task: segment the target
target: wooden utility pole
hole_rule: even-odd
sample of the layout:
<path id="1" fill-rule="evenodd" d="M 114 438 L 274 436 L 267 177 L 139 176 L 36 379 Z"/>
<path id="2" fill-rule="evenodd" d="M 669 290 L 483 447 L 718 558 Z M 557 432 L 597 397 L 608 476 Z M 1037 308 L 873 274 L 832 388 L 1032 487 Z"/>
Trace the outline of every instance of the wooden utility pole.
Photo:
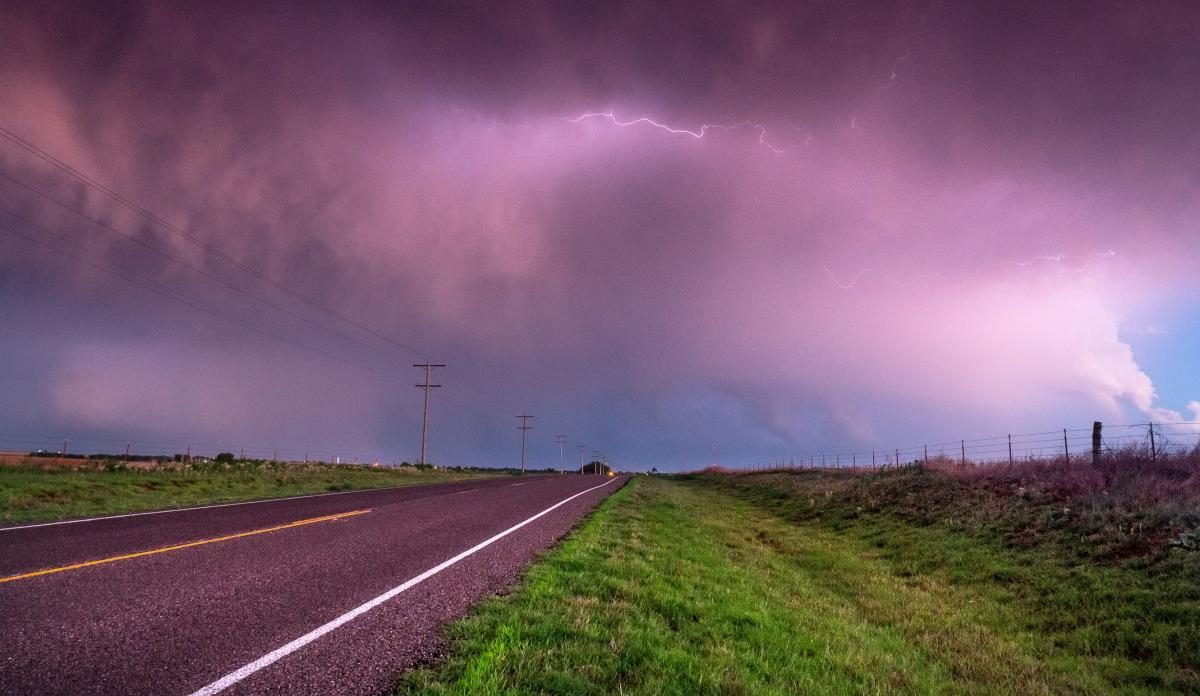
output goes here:
<path id="1" fill-rule="evenodd" d="M 1093 466 L 1099 466 L 1102 447 L 1102 422 L 1097 421 L 1093 423 L 1092 438 L 1092 462 Z"/>
<path id="2" fill-rule="evenodd" d="M 528 426 L 528 420 L 534 417 L 533 416 L 527 415 L 519 415 L 515 418 L 521 419 L 521 425 L 517 426 L 518 429 L 522 431 L 521 452 L 521 470 L 522 476 L 525 472 L 525 461 L 526 439 L 527 431 L 532 429 L 532 426 Z"/>
<path id="3" fill-rule="evenodd" d="M 414 367 L 423 368 L 425 371 L 425 383 L 414 385 L 424 390 L 424 403 L 423 420 L 421 440 L 420 464 L 426 464 L 426 445 L 428 422 L 429 390 L 435 388 L 440 388 L 441 384 L 431 384 L 430 381 L 432 369 L 447 366 L 444 364 L 434 364 L 427 362 L 423 364 L 413 364 Z"/>

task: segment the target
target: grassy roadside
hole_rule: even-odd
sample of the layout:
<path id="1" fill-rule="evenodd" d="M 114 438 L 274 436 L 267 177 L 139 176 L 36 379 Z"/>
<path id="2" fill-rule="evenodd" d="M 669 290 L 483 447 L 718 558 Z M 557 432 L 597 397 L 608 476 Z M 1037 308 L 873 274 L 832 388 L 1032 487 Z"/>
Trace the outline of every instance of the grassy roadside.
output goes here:
<path id="1" fill-rule="evenodd" d="M 123 468 L 53 469 L 19 466 L 0 466 L 0 524 L 60 519 L 329 492 L 442 482 L 482 477 L 485 473 L 438 470 L 420 470 L 408 467 L 381 469 L 348 465 L 244 463 L 228 466 L 212 465 L 181 469 L 140 470 Z"/>
<path id="2" fill-rule="evenodd" d="M 1147 662 L 1136 650 L 1077 639 L 1089 629 L 1068 615 L 1030 617 L 1040 605 L 1012 589 L 991 559 L 1001 551 L 946 535 L 925 537 L 912 525 L 827 527 L 821 521 L 791 519 L 772 503 L 705 479 L 686 481 L 640 477 L 612 497 L 556 550 L 530 569 L 523 587 L 510 596 L 491 600 L 450 629 L 451 649 L 446 661 L 402 675 L 396 693 L 497 694 L 524 693 L 600 694 L 791 693 L 1146 693 L 1196 690 L 1200 682 L 1186 660 L 1196 643 L 1177 643 Z M 1078 606 L 1085 623 L 1094 617 L 1087 609 L 1119 605 L 1129 576 L 1101 575 L 1058 586 L 1039 586 L 1038 591 L 1059 593 L 1062 604 Z M 1169 614 L 1174 605 L 1140 596 L 1149 584 L 1136 583 L 1127 598 L 1168 613 L 1152 618 L 1187 630 L 1188 615 Z M 1053 573 L 1054 559 L 1001 556 L 999 562 Z M 955 575 L 955 565 L 983 564 L 988 577 Z M 950 546 L 924 565 L 912 561 L 945 545 Z"/>

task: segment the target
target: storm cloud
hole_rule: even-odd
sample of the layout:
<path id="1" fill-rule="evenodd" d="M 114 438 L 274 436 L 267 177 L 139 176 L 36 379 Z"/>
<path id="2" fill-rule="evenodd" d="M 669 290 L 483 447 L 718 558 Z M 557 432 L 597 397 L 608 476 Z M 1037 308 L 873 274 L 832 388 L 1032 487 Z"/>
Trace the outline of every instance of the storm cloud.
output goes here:
<path id="1" fill-rule="evenodd" d="M 0 142 L 0 227 L 0 270 L 5 391 L 0 408 L 13 447 L 40 436 L 248 445 L 412 460 L 421 407 L 410 363 L 428 356 L 448 363 L 434 398 L 432 458 L 451 464 L 512 464 L 517 440 L 512 415 L 533 412 L 537 463 L 557 465 L 556 432 L 605 451 L 621 466 L 695 467 L 717 455 L 726 462 L 1115 420 L 1200 420 L 1195 361 L 1178 354 L 1161 377 L 1193 391 L 1164 403 L 1130 343 L 1139 328 L 1195 310 L 1200 210 L 1200 11 L 1186 3 L 622 3 L 582 8 L 533 2 L 508 4 L 206 5 L 203 11 L 159 3 L 13 5 L 0 10 L 0 125 L 145 209 L 132 211 L 8 139 Z"/>

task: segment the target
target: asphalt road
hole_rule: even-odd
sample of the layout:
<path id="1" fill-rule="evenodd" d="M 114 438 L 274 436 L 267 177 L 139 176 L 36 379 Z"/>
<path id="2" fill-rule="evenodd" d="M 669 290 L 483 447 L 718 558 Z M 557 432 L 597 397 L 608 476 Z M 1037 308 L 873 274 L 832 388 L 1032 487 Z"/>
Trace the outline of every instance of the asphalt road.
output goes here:
<path id="1" fill-rule="evenodd" d="M 481 599 L 509 585 L 532 558 L 564 534 L 588 509 L 621 486 L 624 480 L 572 475 L 471 481 L 331 495 L 33 527 L 0 529 L 0 694 L 192 694 L 196 692 L 234 694 L 377 694 L 386 689 L 397 672 L 438 655 L 444 646 L 438 629 Z"/>

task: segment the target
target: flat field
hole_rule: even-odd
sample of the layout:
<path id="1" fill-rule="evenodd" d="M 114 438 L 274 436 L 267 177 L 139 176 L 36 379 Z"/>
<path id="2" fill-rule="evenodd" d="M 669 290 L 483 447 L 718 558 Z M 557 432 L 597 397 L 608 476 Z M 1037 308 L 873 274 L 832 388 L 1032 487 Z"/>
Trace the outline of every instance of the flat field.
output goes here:
<path id="1" fill-rule="evenodd" d="M 187 467 L 144 469 L 73 460 L 74 468 L 63 466 L 44 466 L 45 462 L 30 460 L 0 467 L 0 524 L 30 522 L 319 493 L 443 482 L 504 474 L 410 467 L 380 468 L 347 465 L 247 462 L 198 464 Z"/>

